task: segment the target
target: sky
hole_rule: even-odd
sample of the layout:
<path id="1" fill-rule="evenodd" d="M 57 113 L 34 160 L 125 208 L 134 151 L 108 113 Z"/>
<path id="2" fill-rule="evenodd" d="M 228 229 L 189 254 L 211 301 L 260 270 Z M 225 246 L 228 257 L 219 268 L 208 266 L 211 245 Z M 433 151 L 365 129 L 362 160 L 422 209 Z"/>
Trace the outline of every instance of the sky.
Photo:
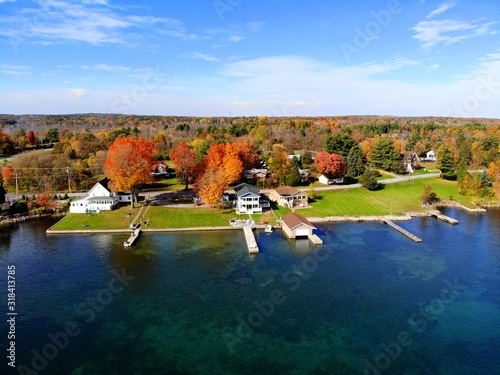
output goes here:
<path id="1" fill-rule="evenodd" d="M 500 1 L 363 0 L 343 1 L 321 0 L 166 0 L 162 1 L 86 0 L 0 0 L 0 114 L 120 113 L 125 114 L 186 116 L 326 116 L 349 115 L 438 116 L 500 118 Z"/>

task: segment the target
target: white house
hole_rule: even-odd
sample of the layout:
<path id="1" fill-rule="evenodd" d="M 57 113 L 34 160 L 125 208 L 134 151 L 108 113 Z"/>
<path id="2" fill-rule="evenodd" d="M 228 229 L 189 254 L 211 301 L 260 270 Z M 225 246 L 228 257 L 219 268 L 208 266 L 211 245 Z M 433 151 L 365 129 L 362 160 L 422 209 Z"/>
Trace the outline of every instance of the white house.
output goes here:
<path id="1" fill-rule="evenodd" d="M 236 210 L 241 213 L 246 213 L 250 214 L 255 213 L 262 213 L 262 207 L 260 203 L 260 190 L 255 187 L 245 183 L 243 183 L 235 186 L 236 198 Z"/>
<path id="2" fill-rule="evenodd" d="M 344 182 L 344 177 L 333 178 L 329 178 L 323 175 L 320 175 L 318 179 L 319 182 L 326 185 L 337 184 L 343 184 Z"/>
<path id="3" fill-rule="evenodd" d="M 435 150 L 431 150 L 426 153 L 426 158 L 424 158 L 428 161 L 437 161 L 437 156 L 435 152 L 433 151 Z"/>
<path id="4" fill-rule="evenodd" d="M 72 201 L 70 205 L 70 213 L 86 213 L 112 210 L 117 205 L 120 203 L 131 203 L 131 194 L 127 193 L 116 193 L 111 191 L 108 185 L 110 181 L 106 178 L 96 183 L 91 189 L 85 197 Z"/>

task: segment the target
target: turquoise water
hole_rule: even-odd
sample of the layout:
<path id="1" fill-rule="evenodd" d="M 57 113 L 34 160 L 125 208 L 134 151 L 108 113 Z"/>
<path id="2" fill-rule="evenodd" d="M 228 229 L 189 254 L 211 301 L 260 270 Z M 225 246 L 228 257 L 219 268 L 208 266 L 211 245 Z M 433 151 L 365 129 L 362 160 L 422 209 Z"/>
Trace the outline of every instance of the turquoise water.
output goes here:
<path id="1" fill-rule="evenodd" d="M 415 243 L 385 225 L 377 223 L 343 223 L 320 225 L 319 234 L 326 245 L 314 246 L 303 240 L 289 241 L 277 231 L 270 235 L 256 231 L 256 238 L 262 252 L 254 256 L 248 255 L 243 233 L 230 231 L 195 233 L 144 235 L 133 249 L 123 249 L 124 235 L 48 236 L 43 232 L 50 222 L 25 223 L 0 233 L 0 266 L 6 276 L 8 265 L 16 265 L 16 369 L 9 368 L 2 359 L 2 373 L 29 373 L 30 368 L 41 374 L 423 374 L 500 374 L 500 211 L 491 211 L 483 215 L 473 215 L 451 209 L 444 212 L 461 221 L 454 226 L 429 218 L 411 220 L 400 225 L 423 239 L 423 243 Z M 2 350 L 7 347 L 7 327 L 4 323 L 0 337 Z M 2 312 L 6 313 L 7 289 L 2 285 Z"/>

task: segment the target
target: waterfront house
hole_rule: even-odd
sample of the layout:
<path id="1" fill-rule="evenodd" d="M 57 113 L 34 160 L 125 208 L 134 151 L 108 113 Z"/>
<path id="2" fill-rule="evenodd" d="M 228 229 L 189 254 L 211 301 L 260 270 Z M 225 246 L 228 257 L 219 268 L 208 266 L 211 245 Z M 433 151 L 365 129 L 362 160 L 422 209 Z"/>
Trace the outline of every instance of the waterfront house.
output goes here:
<path id="1" fill-rule="evenodd" d="M 250 214 L 255 213 L 262 213 L 262 207 L 260 201 L 260 190 L 254 186 L 244 183 L 238 185 L 234 187 L 236 194 L 236 210 L 240 213 L 246 213 Z"/>
<path id="2" fill-rule="evenodd" d="M 308 237 L 312 236 L 313 232 L 317 228 L 304 217 L 293 212 L 289 212 L 281 218 L 281 223 L 283 232 L 290 238 L 304 237 Z"/>
<path id="3" fill-rule="evenodd" d="M 286 186 L 271 191 L 269 196 L 271 200 L 284 207 L 292 208 L 297 207 L 306 207 L 308 203 L 308 194 L 295 188 Z"/>
<path id="4" fill-rule="evenodd" d="M 105 211 L 111 210 L 119 204 L 122 203 L 131 203 L 131 193 L 112 192 L 109 186 L 109 180 L 105 178 L 94 185 L 90 190 L 85 197 L 72 201 L 70 205 L 70 213 L 85 213 Z"/>

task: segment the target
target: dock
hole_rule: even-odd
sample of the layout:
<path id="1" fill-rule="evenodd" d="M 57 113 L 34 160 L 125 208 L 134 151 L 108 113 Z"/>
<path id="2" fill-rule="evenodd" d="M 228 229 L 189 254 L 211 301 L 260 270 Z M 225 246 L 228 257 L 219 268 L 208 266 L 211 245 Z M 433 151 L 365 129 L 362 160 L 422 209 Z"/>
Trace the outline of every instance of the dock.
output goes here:
<path id="1" fill-rule="evenodd" d="M 311 242 L 315 245 L 322 245 L 323 243 L 322 239 L 318 236 L 315 234 L 310 234 L 308 237 Z"/>
<path id="2" fill-rule="evenodd" d="M 259 253 L 259 249 L 255 239 L 255 237 L 251 226 L 243 226 L 243 229 L 249 253 L 251 254 L 255 254 Z"/>
<path id="3" fill-rule="evenodd" d="M 136 243 L 139 238 L 141 231 L 140 227 L 134 230 L 134 231 L 128 239 L 124 241 L 124 246 L 126 247 L 130 247 Z"/>
<path id="4" fill-rule="evenodd" d="M 403 234 L 409 238 L 416 242 L 422 242 L 422 239 L 414 235 L 409 232 L 388 219 L 384 219 L 383 221 L 388 225 L 395 229 L 399 232 Z"/>
<path id="5" fill-rule="evenodd" d="M 452 218 L 440 213 L 432 213 L 431 215 L 442 221 L 455 225 L 459 223 L 459 221 L 453 218 Z"/>

